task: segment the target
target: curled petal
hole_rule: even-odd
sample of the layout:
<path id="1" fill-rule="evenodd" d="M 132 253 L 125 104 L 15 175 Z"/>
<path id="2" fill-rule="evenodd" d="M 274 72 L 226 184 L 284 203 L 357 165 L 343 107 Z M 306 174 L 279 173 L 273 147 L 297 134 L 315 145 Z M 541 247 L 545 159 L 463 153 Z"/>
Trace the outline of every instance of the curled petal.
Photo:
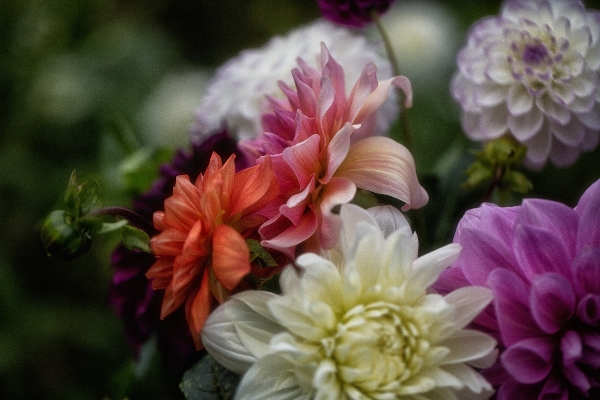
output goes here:
<path id="1" fill-rule="evenodd" d="M 366 138 L 355 143 L 351 146 L 347 156 L 336 172 L 336 176 L 347 178 L 355 183 L 357 187 L 378 193 L 392 196 L 406 203 L 402 209 L 406 211 L 411 208 L 418 208 L 424 206 L 428 200 L 428 195 L 418 182 L 414 160 L 410 152 L 402 145 L 389 138 L 380 136 Z"/>
<path id="2" fill-rule="evenodd" d="M 244 216 L 250 215 L 260 210 L 277 196 L 279 191 L 279 186 L 272 166 L 271 157 L 265 156 L 259 165 L 241 171 L 235 175 L 231 198 L 231 208 L 229 212 L 231 216 L 241 213 Z"/>
<path id="3" fill-rule="evenodd" d="M 208 267 L 206 268 L 202 276 L 200 287 L 196 293 L 188 297 L 185 309 L 187 321 L 197 350 L 203 349 L 201 338 L 201 331 L 212 307 L 212 297 L 209 285 L 210 276 Z"/>

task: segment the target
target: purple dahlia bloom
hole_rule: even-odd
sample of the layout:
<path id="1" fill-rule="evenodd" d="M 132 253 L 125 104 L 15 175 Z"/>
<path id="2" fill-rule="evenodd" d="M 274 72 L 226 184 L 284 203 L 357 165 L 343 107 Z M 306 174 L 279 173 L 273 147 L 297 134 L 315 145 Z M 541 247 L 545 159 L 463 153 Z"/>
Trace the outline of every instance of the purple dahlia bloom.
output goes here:
<path id="1" fill-rule="evenodd" d="M 125 334 L 137 357 L 141 347 L 153 334 L 157 334 L 158 344 L 167 367 L 175 373 L 182 373 L 189 367 L 196 357 L 195 347 L 188 328 L 183 309 L 177 311 L 160 321 L 160 307 L 162 300 L 162 292 L 153 290 L 150 282 L 144 275 L 156 260 L 153 255 L 136 251 L 130 251 L 120 244 L 112 254 L 111 261 L 114 271 L 109 292 L 109 302 L 114 308 L 117 315 L 123 320 Z M 164 210 L 164 200 L 172 194 L 176 176 L 186 173 L 194 181 L 200 173 L 206 169 L 208 162 L 213 151 L 217 153 L 224 159 L 237 152 L 237 145 L 225 130 L 207 137 L 202 141 L 192 142 L 191 151 L 179 150 L 171 162 L 162 166 L 160 170 L 160 176 L 148 191 L 134 200 L 133 210 L 150 222 L 154 212 Z M 235 166 L 240 170 L 246 166 L 243 158 L 238 154 Z M 148 233 L 151 237 L 159 232 L 152 230 Z"/>
<path id="2" fill-rule="evenodd" d="M 395 0 L 317 0 L 322 16 L 336 23 L 352 27 L 361 27 L 373 21 L 371 14 L 374 11 L 379 14 L 385 13 Z"/>
<path id="3" fill-rule="evenodd" d="M 464 247 L 456 263 L 442 273 L 434 287 L 442 293 L 464 286 L 477 285 L 492 288 L 495 298 L 492 306 L 475 321 L 474 326 L 495 336 L 500 344 L 499 363 L 483 372 L 490 382 L 497 387 L 497 398 L 501 400 L 558 399 L 600 399 L 600 179 L 584 193 L 575 209 L 554 201 L 535 199 L 525 200 L 521 206 L 505 208 L 487 204 L 467 212 L 459 224 L 454 241 Z"/>
<path id="4" fill-rule="evenodd" d="M 509 134 L 527 147 L 526 165 L 534 169 L 541 169 L 549 158 L 553 164 L 561 167 L 573 164 L 582 151 L 591 151 L 598 146 L 600 127 L 600 88 L 598 75 L 600 71 L 600 11 L 587 10 L 581 0 L 506 0 L 499 16 L 481 19 L 470 29 L 467 45 L 460 51 L 457 60 L 459 70 L 453 78 L 451 88 L 453 97 L 461 104 L 463 129 L 470 138 L 477 141 L 487 141 Z"/>

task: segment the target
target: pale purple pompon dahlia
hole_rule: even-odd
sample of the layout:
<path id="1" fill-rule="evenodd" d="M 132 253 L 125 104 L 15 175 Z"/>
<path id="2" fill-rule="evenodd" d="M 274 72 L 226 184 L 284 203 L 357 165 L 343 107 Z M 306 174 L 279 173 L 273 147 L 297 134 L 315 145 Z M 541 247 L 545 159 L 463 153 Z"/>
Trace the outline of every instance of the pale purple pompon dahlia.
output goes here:
<path id="1" fill-rule="evenodd" d="M 318 0 L 317 2 L 322 15 L 326 18 L 334 22 L 351 27 L 361 27 L 373 21 L 371 13 L 374 12 L 381 14 L 388 10 L 394 0 Z"/>
<path id="2" fill-rule="evenodd" d="M 600 11 L 586 10 L 581 0 L 507 0 L 503 5 L 500 16 L 482 19 L 471 28 L 466 47 L 461 50 L 457 59 L 459 70 L 452 80 L 451 88 L 453 96 L 462 106 L 462 127 L 470 138 L 477 141 L 487 141 L 509 133 L 527 147 L 526 165 L 533 169 L 541 169 L 549 157 L 556 166 L 567 166 L 575 162 L 581 152 L 593 150 L 598 144 L 600 125 L 600 91 L 598 81 L 600 66 Z"/>
<path id="3" fill-rule="evenodd" d="M 468 211 L 459 223 L 454 241 L 464 247 L 456 263 L 442 273 L 434 287 L 441 293 L 472 285 L 487 286 L 494 291 L 493 306 L 480 315 L 473 326 L 496 337 L 500 344 L 499 363 L 483 371 L 483 375 L 496 387 L 498 400 L 560 399 L 600 399 L 600 179 L 584 193 L 575 209 L 558 202 L 538 199 L 525 200 L 521 206 L 506 208 L 485 204 L 476 209 Z"/>

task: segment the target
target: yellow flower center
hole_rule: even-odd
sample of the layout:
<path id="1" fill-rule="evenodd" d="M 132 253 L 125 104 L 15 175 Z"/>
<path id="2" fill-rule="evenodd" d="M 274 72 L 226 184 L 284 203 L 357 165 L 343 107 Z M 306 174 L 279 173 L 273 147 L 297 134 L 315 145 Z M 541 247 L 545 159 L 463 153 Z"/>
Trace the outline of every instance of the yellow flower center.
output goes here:
<path id="1" fill-rule="evenodd" d="M 327 358 L 333 359 L 338 368 L 338 379 L 345 385 L 351 385 L 357 390 L 366 394 L 378 392 L 397 392 L 405 381 L 419 373 L 424 364 L 423 357 L 431 346 L 423 333 L 428 330 L 420 321 L 412 317 L 414 311 L 412 307 L 403 307 L 385 302 L 375 302 L 367 305 L 357 305 L 346 313 L 338 324 L 335 334 L 322 342 L 322 348 Z"/>

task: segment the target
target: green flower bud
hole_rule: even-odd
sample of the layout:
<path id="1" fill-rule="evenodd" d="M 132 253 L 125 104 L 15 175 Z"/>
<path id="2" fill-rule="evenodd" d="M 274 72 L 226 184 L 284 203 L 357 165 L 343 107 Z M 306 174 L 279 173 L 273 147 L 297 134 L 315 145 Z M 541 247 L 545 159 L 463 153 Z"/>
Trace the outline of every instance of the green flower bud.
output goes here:
<path id="1" fill-rule="evenodd" d="M 84 229 L 80 230 L 74 229 L 71 219 L 72 217 L 64 210 L 55 210 L 50 213 L 44 222 L 41 231 L 41 240 L 49 256 L 62 260 L 67 260 L 72 259 L 82 254 L 88 250 L 91 244 L 91 238 L 88 232 Z"/>

